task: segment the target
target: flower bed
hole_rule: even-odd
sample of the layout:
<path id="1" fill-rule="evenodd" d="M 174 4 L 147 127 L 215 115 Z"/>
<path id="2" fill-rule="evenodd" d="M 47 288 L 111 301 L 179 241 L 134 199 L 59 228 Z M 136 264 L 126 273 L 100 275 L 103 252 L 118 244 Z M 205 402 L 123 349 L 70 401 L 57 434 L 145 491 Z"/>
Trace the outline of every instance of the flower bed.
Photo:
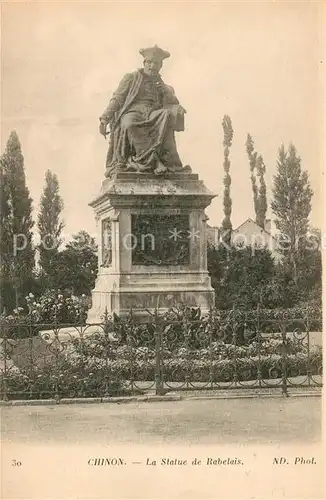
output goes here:
<path id="1" fill-rule="evenodd" d="M 95 397 L 130 394 L 131 386 L 130 381 L 154 383 L 156 372 L 156 353 L 154 349 L 144 346 L 118 345 L 108 341 L 108 337 L 97 335 L 81 341 L 75 339 L 66 343 L 63 349 L 59 349 L 52 363 L 41 368 L 33 366 L 20 370 L 15 367 L 8 369 L 5 379 L 2 373 L 2 395 L 6 383 L 6 393 L 12 398 L 86 397 Z M 295 377 L 299 375 L 320 375 L 322 364 L 322 349 L 318 346 L 309 347 L 293 337 L 284 346 L 277 337 L 266 340 L 262 339 L 247 346 L 239 346 L 217 341 L 202 349 L 192 350 L 182 347 L 172 350 L 163 347 L 160 353 L 163 369 L 164 382 L 210 382 L 217 383 L 237 381 L 241 382 L 276 379 L 282 377 L 285 362 L 287 377 Z"/>

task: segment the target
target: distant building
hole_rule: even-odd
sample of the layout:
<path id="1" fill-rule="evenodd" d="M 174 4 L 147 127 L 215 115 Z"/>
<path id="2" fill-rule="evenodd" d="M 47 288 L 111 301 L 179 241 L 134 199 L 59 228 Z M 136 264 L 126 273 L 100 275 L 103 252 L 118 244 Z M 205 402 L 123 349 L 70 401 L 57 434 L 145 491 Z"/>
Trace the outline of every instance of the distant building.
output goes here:
<path id="1" fill-rule="evenodd" d="M 231 240 L 232 245 L 240 249 L 244 247 L 250 246 L 253 248 L 267 248 L 271 251 L 272 255 L 276 262 L 280 262 L 282 259 L 282 255 L 278 250 L 278 242 L 274 235 L 276 233 L 272 219 L 266 219 L 265 228 L 260 227 L 255 221 L 248 217 L 242 224 L 232 231 Z M 223 232 L 220 228 L 208 226 L 207 234 L 208 244 L 214 245 L 216 248 L 221 242 Z"/>

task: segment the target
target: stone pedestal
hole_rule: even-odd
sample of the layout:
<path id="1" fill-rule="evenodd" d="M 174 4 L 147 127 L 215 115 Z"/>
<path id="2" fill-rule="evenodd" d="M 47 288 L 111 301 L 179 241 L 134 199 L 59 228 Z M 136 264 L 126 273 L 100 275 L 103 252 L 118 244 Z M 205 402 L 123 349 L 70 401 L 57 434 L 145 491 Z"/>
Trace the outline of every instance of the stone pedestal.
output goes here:
<path id="1" fill-rule="evenodd" d="M 103 183 L 100 195 L 89 204 L 94 208 L 100 231 L 99 252 L 99 271 L 95 287 L 92 293 L 92 307 L 89 312 L 88 322 L 100 322 L 107 307 L 109 314 L 115 312 L 120 315 L 129 312 L 131 308 L 135 314 L 143 315 L 156 308 L 163 311 L 181 304 L 200 308 L 206 312 L 214 303 L 214 293 L 207 270 L 207 253 L 206 216 L 204 211 L 215 195 L 208 190 L 195 174 L 172 174 L 167 177 L 135 173 L 117 173 L 114 179 L 106 179 Z"/>

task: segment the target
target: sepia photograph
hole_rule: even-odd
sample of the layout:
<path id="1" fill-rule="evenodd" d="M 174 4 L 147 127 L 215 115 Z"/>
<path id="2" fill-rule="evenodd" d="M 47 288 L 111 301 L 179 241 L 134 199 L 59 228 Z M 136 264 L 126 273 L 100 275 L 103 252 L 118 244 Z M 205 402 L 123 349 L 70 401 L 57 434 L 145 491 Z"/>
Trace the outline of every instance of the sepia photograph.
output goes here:
<path id="1" fill-rule="evenodd" d="M 321 2 L 160 2 L 60 1 L 1 2 L 0 335 L 1 499 L 125 499 L 324 498 L 322 423 L 323 360 L 322 255 L 325 249 L 323 209 L 325 126 L 325 4 Z"/>

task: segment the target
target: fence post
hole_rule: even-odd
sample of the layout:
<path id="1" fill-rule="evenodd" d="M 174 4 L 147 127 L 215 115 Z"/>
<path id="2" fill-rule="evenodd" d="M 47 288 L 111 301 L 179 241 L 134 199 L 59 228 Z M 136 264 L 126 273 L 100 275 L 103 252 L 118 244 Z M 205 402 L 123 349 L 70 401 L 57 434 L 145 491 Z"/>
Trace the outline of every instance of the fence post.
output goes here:
<path id="1" fill-rule="evenodd" d="M 30 399 L 32 399 L 34 394 L 33 390 L 35 382 L 34 358 L 33 353 L 33 338 L 29 336 L 28 339 L 29 359 L 29 395 Z M 30 327 L 29 329 L 29 335 L 30 333 Z"/>
<path id="2" fill-rule="evenodd" d="M 155 366 L 155 381 L 156 395 L 161 395 L 163 392 L 163 383 L 161 365 L 162 367 L 162 326 L 159 321 L 158 312 L 156 308 L 155 313 L 155 357 L 156 361 Z"/>
<path id="3" fill-rule="evenodd" d="M 8 356 L 7 347 L 7 335 L 6 320 L 1 318 L 0 317 L 1 340 L 2 338 L 3 346 L 4 368 L 1 395 L 1 399 L 4 401 L 8 401 L 7 386 L 7 360 Z"/>
<path id="4" fill-rule="evenodd" d="M 287 384 L 287 344 L 286 331 L 285 324 L 283 321 L 281 326 L 282 334 L 282 395 L 286 397 L 289 397 L 288 389 Z"/>
<path id="5" fill-rule="evenodd" d="M 213 313 L 212 306 L 209 311 L 207 330 L 208 335 L 209 349 L 209 366 L 210 386 L 212 390 L 214 387 L 214 379 L 213 362 L 213 358 L 212 345 L 213 341 L 212 336 L 213 314 Z"/>
<path id="6" fill-rule="evenodd" d="M 236 348 L 237 344 L 237 324 L 236 319 L 237 319 L 235 310 L 235 306 L 233 304 L 232 315 L 232 345 Z M 233 383 L 236 388 L 238 385 L 238 366 L 237 359 L 236 350 L 235 348 L 234 351 L 232 358 L 233 358 L 233 365 L 234 369 L 233 378 Z M 240 317 L 240 322 L 241 320 L 241 315 Z"/>
<path id="7" fill-rule="evenodd" d="M 262 379 L 261 358 L 261 341 L 262 337 L 261 332 L 260 311 L 260 303 L 258 303 L 257 306 L 257 314 L 256 335 L 256 339 L 258 342 L 258 366 L 257 373 L 259 388 L 263 387 L 262 386 Z"/>
<path id="8" fill-rule="evenodd" d="M 109 325 L 109 319 L 108 310 L 106 306 L 105 309 L 103 319 L 104 340 L 105 344 L 105 381 L 104 392 L 103 396 L 106 398 L 110 397 L 109 396 L 109 376 L 108 374 L 109 370 L 108 366 L 109 350 L 109 333 L 108 329 Z"/>
<path id="9" fill-rule="evenodd" d="M 57 304 L 55 304 L 54 317 L 54 340 L 52 344 L 52 346 L 55 341 L 55 377 L 54 398 L 57 404 L 61 403 L 60 402 L 61 396 L 61 392 L 59 383 L 59 379 L 60 373 L 58 360 L 59 354 L 58 356 L 60 343 L 59 336 L 60 328 L 60 324 L 58 320 L 58 309 Z"/>
<path id="10" fill-rule="evenodd" d="M 135 387 L 135 354 L 137 347 L 137 343 L 135 340 L 134 333 L 133 335 L 136 320 L 133 315 L 133 311 L 131 306 L 130 310 L 130 314 L 128 319 L 127 317 L 126 328 L 126 340 L 128 345 L 128 342 L 131 348 L 131 355 L 130 362 L 131 360 L 130 371 L 130 383 L 131 391 L 133 394 Z"/>
<path id="11" fill-rule="evenodd" d="M 305 320 L 307 339 L 307 370 L 308 384 L 309 388 L 312 384 L 311 385 L 312 377 L 311 361 L 310 356 L 310 340 L 311 342 L 310 335 L 310 326 L 309 319 L 307 316 Z"/>

